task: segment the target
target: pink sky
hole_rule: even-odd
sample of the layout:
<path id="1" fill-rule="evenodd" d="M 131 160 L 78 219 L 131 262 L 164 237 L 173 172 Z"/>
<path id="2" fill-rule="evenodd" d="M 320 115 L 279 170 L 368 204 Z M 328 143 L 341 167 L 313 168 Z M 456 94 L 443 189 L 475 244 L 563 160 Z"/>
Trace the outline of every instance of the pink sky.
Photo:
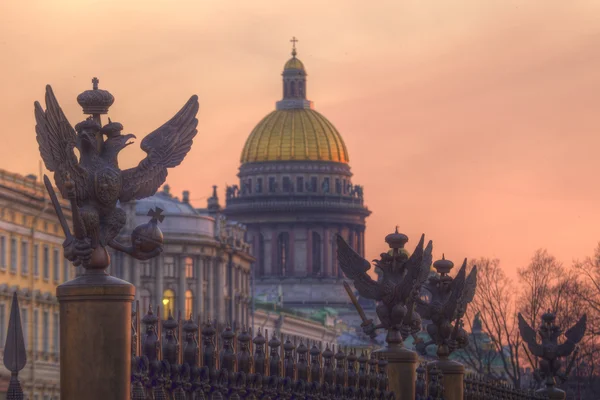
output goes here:
<path id="1" fill-rule="evenodd" d="M 5 146 L 0 148 L 0 168 L 25 174 L 37 172 L 39 156 L 34 133 L 33 100 L 43 100 L 45 83 L 51 84 L 72 124 L 83 118 L 75 96 L 91 87 L 90 78 L 98 75 L 101 87 L 110 90 L 116 98 L 110 116 L 140 138 L 168 120 L 193 93 L 200 97 L 199 135 L 185 163 L 170 173 L 168 182 L 176 193 L 188 189 L 196 205 L 203 207 L 213 185 L 235 184 L 240 152 L 253 126 L 273 108 L 281 93 L 280 73 L 290 51 L 290 36 L 299 37 L 298 52 L 309 73 L 308 96 L 344 135 L 356 183 L 364 185 L 367 204 L 374 214 L 368 219 L 367 248 L 370 260 L 386 248 L 382 238 L 397 225 L 410 237 L 411 250 L 423 231 L 434 243 L 435 258 L 444 253 L 458 264 L 463 257 L 497 256 L 511 276 L 538 248 L 544 247 L 566 263 L 590 254 L 600 238 L 600 187 L 597 183 L 600 145 L 600 1 L 528 0 L 380 1 L 373 3 L 355 0 L 286 2 L 277 0 L 229 1 L 137 1 L 31 0 L 0 2 L 0 120 Z M 122 158 L 121 167 L 134 166 L 144 154 L 137 145 L 127 149 Z"/>

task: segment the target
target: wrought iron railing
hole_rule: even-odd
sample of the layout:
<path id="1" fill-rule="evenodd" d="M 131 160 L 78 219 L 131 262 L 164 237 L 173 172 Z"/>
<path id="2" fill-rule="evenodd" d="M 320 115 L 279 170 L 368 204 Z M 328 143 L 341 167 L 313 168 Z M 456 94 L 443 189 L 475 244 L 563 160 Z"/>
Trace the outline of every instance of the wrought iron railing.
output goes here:
<path id="1" fill-rule="evenodd" d="M 368 356 L 364 351 L 360 354 L 326 345 L 324 351 L 322 344 L 301 339 L 269 334 L 267 330 L 263 334 L 260 330 L 253 336 L 251 330 L 243 328 L 236 333 L 229 327 L 209 322 L 201 327 L 191 320 L 176 320 L 171 316 L 164 321 L 150 309 L 142 319 L 134 316 L 132 371 L 132 400 L 183 399 L 354 399 L 395 399 L 394 393 L 388 392 L 387 361 L 376 357 L 375 352 Z M 144 328 L 140 341 L 136 340 L 143 324 Z"/>

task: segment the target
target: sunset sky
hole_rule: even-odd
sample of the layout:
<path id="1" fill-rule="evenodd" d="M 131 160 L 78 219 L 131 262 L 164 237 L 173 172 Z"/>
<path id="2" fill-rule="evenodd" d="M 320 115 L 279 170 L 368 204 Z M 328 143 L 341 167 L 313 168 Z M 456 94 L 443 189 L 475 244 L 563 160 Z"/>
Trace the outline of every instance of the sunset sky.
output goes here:
<path id="1" fill-rule="evenodd" d="M 213 184 L 218 184 L 223 201 L 225 184 L 235 184 L 240 152 L 249 133 L 281 96 L 281 72 L 290 52 L 290 37 L 298 37 L 298 55 L 308 70 L 308 98 L 340 130 L 348 148 L 355 183 L 364 185 L 366 202 L 373 213 L 367 223 L 367 251 L 370 260 L 386 249 L 383 237 L 397 226 L 411 238 L 408 247 L 412 249 L 421 233 L 434 241 L 435 258 L 442 254 L 458 263 L 465 257 L 498 257 L 511 276 L 542 246 L 565 263 L 591 254 L 600 237 L 600 157 L 600 0 L 503 0 L 325 1 L 237 0 L 150 1 L 25 0 L 0 2 L 0 122 L 3 145 L 0 149 L 0 168 L 24 174 L 37 173 L 39 158 L 34 129 L 33 101 L 43 100 L 45 84 L 51 84 L 72 125 L 84 118 L 75 96 L 90 88 L 93 75 L 117 98 L 108 115 L 140 139 L 169 119 L 193 93 L 200 98 L 199 133 L 187 160 L 169 174 L 168 182 L 176 194 L 190 189 L 192 202 L 203 208 Z M 120 167 L 134 166 L 144 155 L 137 144 L 124 151 Z"/>

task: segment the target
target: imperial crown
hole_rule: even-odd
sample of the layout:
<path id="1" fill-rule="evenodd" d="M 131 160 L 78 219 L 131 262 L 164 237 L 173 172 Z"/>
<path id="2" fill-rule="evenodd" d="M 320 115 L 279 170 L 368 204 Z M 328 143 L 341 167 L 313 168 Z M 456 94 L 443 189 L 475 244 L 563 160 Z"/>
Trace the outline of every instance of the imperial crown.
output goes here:
<path id="1" fill-rule="evenodd" d="M 92 81 L 93 85 L 93 90 L 87 90 L 77 96 L 77 101 L 83 109 L 84 114 L 107 114 L 109 107 L 114 103 L 114 98 L 112 94 L 105 90 L 98 89 L 99 80 L 94 77 Z"/>

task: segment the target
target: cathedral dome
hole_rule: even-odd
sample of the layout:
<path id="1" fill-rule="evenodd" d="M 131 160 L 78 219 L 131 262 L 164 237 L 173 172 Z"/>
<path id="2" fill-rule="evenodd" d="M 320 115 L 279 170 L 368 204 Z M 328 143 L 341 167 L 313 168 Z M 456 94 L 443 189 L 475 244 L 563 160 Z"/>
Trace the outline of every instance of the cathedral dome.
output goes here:
<path id="1" fill-rule="evenodd" d="M 241 155 L 241 163 L 277 161 L 327 161 L 347 164 L 349 160 L 347 149 L 340 134 L 330 121 L 313 109 L 313 103 L 306 98 L 306 73 L 303 63 L 296 58 L 295 37 L 292 53 L 292 58 L 285 64 L 283 74 L 283 99 L 276 103 L 276 110 L 270 113 L 258 123 L 251 133 L 246 142 Z"/>
<path id="2" fill-rule="evenodd" d="M 305 71 L 305 68 L 302 62 L 294 56 L 289 60 L 286 63 L 284 67 L 284 71 L 291 70 L 300 70 Z"/>
<path id="3" fill-rule="evenodd" d="M 347 150 L 342 138 L 337 129 L 322 115 L 313 109 L 298 108 L 290 109 L 275 110 L 265 117 L 253 130 L 247 140 L 241 155 L 241 163 L 272 161 L 292 161 L 296 160 L 303 161 L 328 161 L 344 163 L 348 163 L 349 159 Z"/>

